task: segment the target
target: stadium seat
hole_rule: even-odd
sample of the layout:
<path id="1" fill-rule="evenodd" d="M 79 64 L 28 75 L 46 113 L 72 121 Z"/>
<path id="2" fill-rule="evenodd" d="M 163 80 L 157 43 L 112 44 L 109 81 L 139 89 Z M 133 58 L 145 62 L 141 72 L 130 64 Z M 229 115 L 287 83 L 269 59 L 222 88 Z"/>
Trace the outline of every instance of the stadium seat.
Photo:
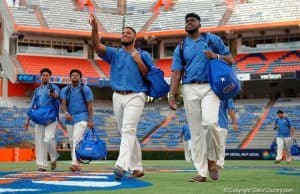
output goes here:
<path id="1" fill-rule="evenodd" d="M 25 72 L 25 73 L 30 74 L 39 75 L 40 68 L 41 69 L 47 67 L 51 69 L 53 73 L 54 76 L 64 76 L 69 77 L 69 73 L 71 69 L 80 69 L 82 72 L 84 77 L 94 77 L 99 78 L 100 76 L 96 70 L 89 62 L 87 59 L 66 58 L 54 57 L 35 56 L 23 55 L 18 55 L 17 57 Z"/>

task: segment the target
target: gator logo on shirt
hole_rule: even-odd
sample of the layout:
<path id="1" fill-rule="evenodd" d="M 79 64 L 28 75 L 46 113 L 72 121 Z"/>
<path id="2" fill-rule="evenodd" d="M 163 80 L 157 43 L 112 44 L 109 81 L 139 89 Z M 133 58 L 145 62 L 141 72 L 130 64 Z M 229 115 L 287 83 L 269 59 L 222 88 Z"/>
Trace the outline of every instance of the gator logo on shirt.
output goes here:
<path id="1" fill-rule="evenodd" d="M 78 173 L 60 172 L 47 172 L 43 173 L 37 172 L 22 172 L 18 173 L 2 172 L 0 175 L 0 193 L 16 193 L 20 194 L 27 193 L 34 194 L 58 192 L 63 192 L 61 193 L 76 191 L 76 192 L 81 191 L 106 190 L 111 190 L 146 187 L 147 186 L 151 186 L 151 183 L 146 182 L 139 180 L 125 177 L 122 181 L 116 181 L 113 174 L 106 173 L 102 173 L 82 172 Z"/>

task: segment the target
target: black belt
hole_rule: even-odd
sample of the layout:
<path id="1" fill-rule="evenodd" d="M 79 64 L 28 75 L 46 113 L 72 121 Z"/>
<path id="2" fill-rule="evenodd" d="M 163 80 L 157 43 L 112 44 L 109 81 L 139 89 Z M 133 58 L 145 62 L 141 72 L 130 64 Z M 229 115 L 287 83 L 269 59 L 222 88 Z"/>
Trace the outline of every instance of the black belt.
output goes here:
<path id="1" fill-rule="evenodd" d="M 205 84 L 209 82 L 207 81 L 192 81 L 189 83 L 196 84 Z"/>
<path id="2" fill-rule="evenodd" d="M 133 91 L 123 91 L 115 90 L 115 92 L 120 94 L 125 95 L 130 94 L 135 92 Z"/>

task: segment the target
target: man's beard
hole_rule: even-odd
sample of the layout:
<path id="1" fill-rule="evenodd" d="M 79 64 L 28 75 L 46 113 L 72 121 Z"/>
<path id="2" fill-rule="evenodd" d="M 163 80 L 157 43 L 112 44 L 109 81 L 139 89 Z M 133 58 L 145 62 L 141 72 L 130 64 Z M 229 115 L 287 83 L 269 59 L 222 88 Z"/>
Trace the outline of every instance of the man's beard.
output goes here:
<path id="1" fill-rule="evenodd" d="M 134 40 L 127 42 L 122 42 L 120 43 L 124 46 L 128 46 L 133 44 Z"/>
<path id="2" fill-rule="evenodd" d="M 187 30 L 186 28 L 186 32 L 189 34 L 192 34 L 198 31 L 199 28 L 193 28 L 195 29 Z"/>
<path id="3" fill-rule="evenodd" d="M 47 85 L 49 82 L 49 80 L 45 81 L 42 81 L 43 85 Z"/>

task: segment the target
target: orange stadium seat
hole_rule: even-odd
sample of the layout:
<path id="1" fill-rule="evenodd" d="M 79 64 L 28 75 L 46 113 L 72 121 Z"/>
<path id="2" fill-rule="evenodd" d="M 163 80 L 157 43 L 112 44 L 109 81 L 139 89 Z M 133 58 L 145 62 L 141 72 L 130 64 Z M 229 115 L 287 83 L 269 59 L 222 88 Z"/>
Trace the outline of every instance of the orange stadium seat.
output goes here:
<path id="1" fill-rule="evenodd" d="M 25 72 L 25 73 L 30 74 L 39 74 L 40 69 L 43 68 L 47 67 L 51 69 L 53 73 L 54 76 L 69 76 L 69 73 L 71 69 L 80 69 L 85 77 L 100 77 L 95 68 L 91 65 L 87 59 L 65 58 L 56 57 L 34 56 L 22 55 L 18 55 L 17 57 Z"/>
<path id="2" fill-rule="evenodd" d="M 159 60 L 158 60 L 156 64 L 158 68 L 159 67 L 164 73 L 164 76 L 167 77 L 171 77 L 171 73 L 172 73 L 171 71 L 172 59 L 161 59 Z"/>
<path id="3" fill-rule="evenodd" d="M 105 74 L 107 77 L 110 77 L 110 65 L 106 62 L 102 60 L 96 60 L 96 63 L 99 67 Z"/>
<path id="4" fill-rule="evenodd" d="M 241 54 L 235 57 L 237 71 L 244 72 L 257 73 L 261 73 L 284 72 L 293 72 L 300 69 L 300 52 L 298 51 L 282 51 L 278 52 L 259 53 L 253 54 Z"/>

